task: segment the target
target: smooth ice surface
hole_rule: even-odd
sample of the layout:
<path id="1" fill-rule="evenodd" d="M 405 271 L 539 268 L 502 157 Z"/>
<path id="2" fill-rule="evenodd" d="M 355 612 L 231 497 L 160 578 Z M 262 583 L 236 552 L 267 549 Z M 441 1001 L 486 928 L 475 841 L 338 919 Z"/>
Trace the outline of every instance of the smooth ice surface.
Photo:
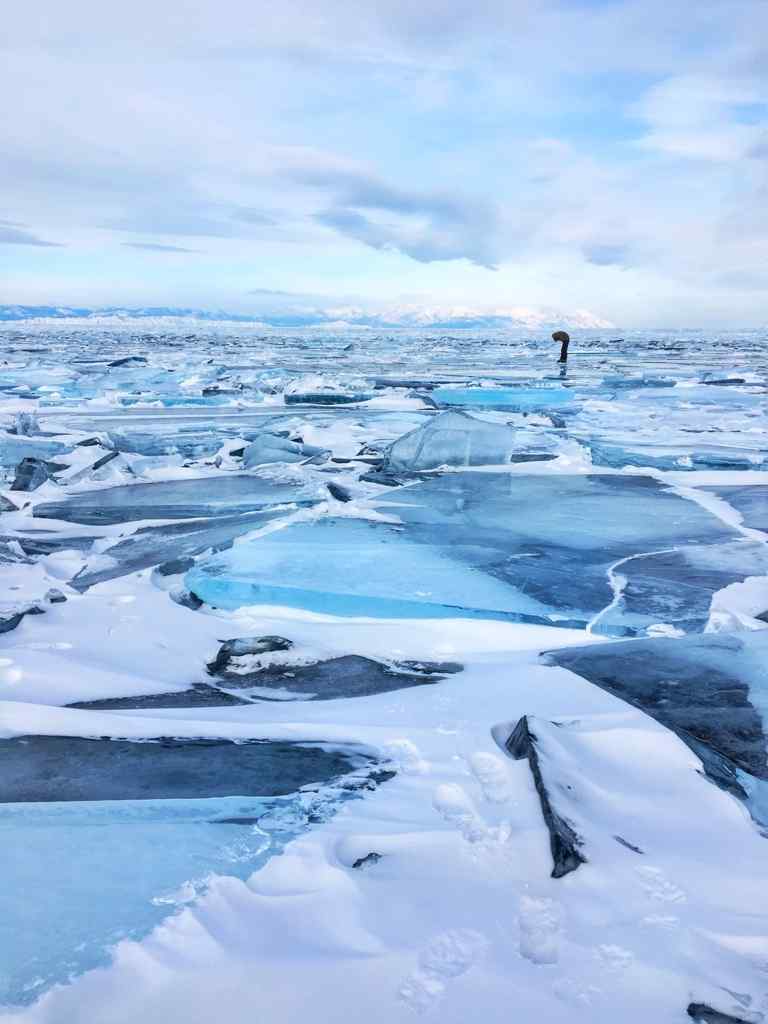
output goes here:
<path id="1" fill-rule="evenodd" d="M 739 535 L 703 509 L 642 476 L 534 476 L 474 473 L 437 478 L 398 490 L 379 501 L 379 509 L 401 518 L 403 526 L 344 519 L 290 527 L 227 552 L 188 572 L 186 585 L 206 602 L 228 609 L 250 604 L 282 604 L 330 614 L 386 616 L 451 615 L 526 616 L 538 621 L 585 622 L 605 611 L 594 627 L 621 634 L 665 622 L 686 629 L 704 626 L 712 593 L 723 584 L 723 570 L 697 569 L 680 560 L 697 545 L 740 541 Z M 681 581 L 692 595 L 702 600 L 678 600 Z M 611 567 L 620 561 L 622 576 L 611 584 Z M 664 557 L 678 559 L 666 573 Z M 746 574 L 727 573 L 727 583 Z"/>
<path id="2" fill-rule="evenodd" d="M 514 410 L 535 410 L 568 404 L 574 400 L 574 393 L 564 388 L 541 387 L 527 388 L 521 386 L 509 388 L 438 388 L 432 391 L 430 396 L 438 405 L 472 407 L 503 408 Z"/>
<path id="3" fill-rule="evenodd" d="M 186 573 L 186 586 L 210 605 L 232 609 L 251 604 L 284 605 L 333 615 L 416 618 L 420 616 L 440 617 L 461 616 L 517 617 L 521 614 L 537 617 L 545 613 L 541 604 L 470 565 L 461 565 L 444 545 L 415 543 L 402 530 L 385 524 L 351 519 L 327 519 L 312 525 L 294 525 L 215 557 Z"/>
<path id="4" fill-rule="evenodd" d="M 34 516 L 86 524 L 120 523 L 145 519 L 184 519 L 249 512 L 276 504 L 310 500 L 306 490 L 287 483 L 279 483 L 246 474 L 221 477 L 130 485 L 76 494 L 63 501 L 39 503 L 34 508 Z"/>
<path id="5" fill-rule="evenodd" d="M 140 742 L 56 736 L 28 736 L 0 741 L 0 826 L 6 894 L 0 921 L 0 1003 L 27 1003 L 51 983 L 110 961 L 110 947 L 123 938 L 140 938 L 165 917 L 205 892 L 213 872 L 245 877 L 281 850 L 284 843 L 307 826 L 309 813 L 322 817 L 335 809 L 331 797 L 287 795 L 308 784 L 326 783 L 350 771 L 351 762 L 341 754 L 292 744 L 166 739 Z M 56 899 L 41 899 L 41 880 Z"/>
<path id="6" fill-rule="evenodd" d="M 108 800 L 174 799 L 227 796 L 275 796 L 289 793 L 310 782 L 325 781 L 343 772 L 350 764 L 343 756 L 290 744 L 244 743 L 209 739 L 183 740 L 164 737 L 144 742 L 55 736 L 26 736 L 0 741 L 0 803 Z"/>

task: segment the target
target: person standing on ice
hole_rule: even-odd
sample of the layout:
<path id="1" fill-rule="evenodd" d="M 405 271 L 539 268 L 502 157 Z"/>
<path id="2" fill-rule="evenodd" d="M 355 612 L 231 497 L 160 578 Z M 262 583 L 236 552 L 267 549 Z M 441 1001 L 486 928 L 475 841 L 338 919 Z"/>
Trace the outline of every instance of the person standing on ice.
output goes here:
<path id="1" fill-rule="evenodd" d="M 568 349 L 570 339 L 568 334 L 564 331 L 557 331 L 552 334 L 552 340 L 561 343 L 561 348 L 560 355 L 558 362 L 563 364 L 567 363 Z"/>

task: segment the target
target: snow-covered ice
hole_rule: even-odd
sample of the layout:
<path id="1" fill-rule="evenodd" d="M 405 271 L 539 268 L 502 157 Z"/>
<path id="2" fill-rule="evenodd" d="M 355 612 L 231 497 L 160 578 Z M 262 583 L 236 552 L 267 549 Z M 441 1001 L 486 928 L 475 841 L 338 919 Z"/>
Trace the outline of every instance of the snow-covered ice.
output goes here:
<path id="1" fill-rule="evenodd" d="M 573 330 L 569 367 L 555 367 L 550 342 L 524 331 L 278 330 L 259 325 L 102 319 L 1 324 L 5 360 L 0 372 L 0 826 L 4 883 L 0 909 L 0 1003 L 12 1024 L 115 1024 L 174 1020 L 337 1024 L 362 1017 L 374 1024 L 589 1020 L 600 1024 L 684 1021 L 700 1005 L 750 1024 L 768 1020 L 767 752 L 768 488 L 765 336 L 755 331 L 716 337 L 630 334 L 618 343 L 600 329 Z"/>

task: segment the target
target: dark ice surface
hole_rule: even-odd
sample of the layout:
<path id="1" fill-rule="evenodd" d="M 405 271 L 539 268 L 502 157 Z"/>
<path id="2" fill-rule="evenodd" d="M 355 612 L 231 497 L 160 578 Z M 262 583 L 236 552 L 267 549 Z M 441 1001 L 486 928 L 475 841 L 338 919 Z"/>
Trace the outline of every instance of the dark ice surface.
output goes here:
<path id="1" fill-rule="evenodd" d="M 35 506 L 33 516 L 86 524 L 111 524 L 148 519 L 184 519 L 250 512 L 275 504 L 312 500 L 307 490 L 292 484 L 274 482 L 250 475 L 232 475 L 195 479 L 119 486 L 75 494 L 62 501 L 41 503 Z"/>
<path id="2" fill-rule="evenodd" d="M 439 674 L 402 671 L 361 656 L 347 655 L 307 665 L 273 665 L 249 673 L 226 672 L 221 684 L 229 689 L 252 688 L 281 690 L 310 699 L 327 699 L 359 697 L 438 682 L 444 677 Z"/>
<path id="3" fill-rule="evenodd" d="M 235 742 L 223 739 L 176 739 L 164 737 L 154 741 L 137 741 L 58 736 L 30 736 L 0 740 L 0 803 L 29 802 L 170 799 L 191 799 L 230 796 L 276 796 L 289 794 L 309 783 L 325 782 L 352 769 L 348 758 L 339 753 L 283 742 Z"/>
<path id="4" fill-rule="evenodd" d="M 198 683 L 188 690 L 131 696 L 106 698 L 70 703 L 68 707 L 92 710 L 133 710 L 157 708 L 236 706 L 251 703 L 216 687 L 202 683 Z"/>
<path id="5" fill-rule="evenodd" d="M 568 669 L 643 711 L 674 731 L 701 756 L 702 745 L 727 759 L 730 764 L 760 779 L 768 779 L 765 728 L 760 706 L 764 706 L 768 695 L 767 644 L 759 632 L 747 634 L 710 634 L 680 638 L 659 638 L 567 648 L 546 652 L 545 661 Z"/>
<path id="6" fill-rule="evenodd" d="M 768 486 L 757 484 L 741 486 L 709 486 L 701 489 L 713 492 L 733 506 L 742 516 L 743 524 L 747 527 L 768 532 Z"/>

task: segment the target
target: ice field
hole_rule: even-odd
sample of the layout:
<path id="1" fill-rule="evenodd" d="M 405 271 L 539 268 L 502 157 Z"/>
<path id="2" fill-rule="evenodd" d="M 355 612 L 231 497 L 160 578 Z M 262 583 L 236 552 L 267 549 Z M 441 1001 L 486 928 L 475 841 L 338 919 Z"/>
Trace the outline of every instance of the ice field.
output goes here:
<path id="1" fill-rule="evenodd" d="M 413 1020 L 627 1024 L 768 1022 L 768 359 L 765 332 L 573 333 L 567 369 L 545 332 L 267 330 L 257 325 L 118 318 L 0 323 L 0 599 L 0 1020 L 38 1024 L 252 1020 L 401 1024 Z"/>

